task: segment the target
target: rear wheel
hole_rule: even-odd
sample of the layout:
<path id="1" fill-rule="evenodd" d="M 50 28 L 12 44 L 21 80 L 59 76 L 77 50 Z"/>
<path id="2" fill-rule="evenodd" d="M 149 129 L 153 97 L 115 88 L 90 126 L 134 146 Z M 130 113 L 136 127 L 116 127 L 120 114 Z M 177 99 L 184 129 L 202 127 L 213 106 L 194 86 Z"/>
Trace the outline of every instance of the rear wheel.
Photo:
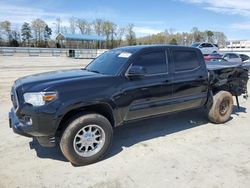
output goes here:
<path id="1" fill-rule="evenodd" d="M 226 91 L 221 91 L 217 93 L 217 94 L 213 96 L 213 103 L 211 107 L 208 111 L 208 118 L 211 122 L 216 123 L 223 123 L 229 120 L 231 114 L 233 109 L 233 99 L 232 94 Z"/>
<path id="2" fill-rule="evenodd" d="M 88 114 L 84 115 L 79 115 L 73 118 L 72 119 L 65 130 L 61 138 L 60 145 L 62 152 L 67 159 L 72 163 L 76 165 L 85 165 L 93 163 L 99 161 L 107 152 L 111 146 L 113 136 L 113 132 L 112 127 L 110 123 L 104 116 L 97 114 Z"/>

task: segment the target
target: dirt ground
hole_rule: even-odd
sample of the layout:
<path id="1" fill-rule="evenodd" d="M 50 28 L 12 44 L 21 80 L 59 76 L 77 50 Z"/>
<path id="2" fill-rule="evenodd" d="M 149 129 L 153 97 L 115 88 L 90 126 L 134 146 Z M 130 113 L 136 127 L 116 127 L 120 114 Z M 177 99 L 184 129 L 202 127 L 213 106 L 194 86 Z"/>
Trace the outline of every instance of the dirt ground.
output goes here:
<path id="1" fill-rule="evenodd" d="M 74 187 L 89 188 L 152 187 L 200 187 L 250 188 L 250 118 L 249 113 L 250 101 L 240 98 L 241 108 L 235 108 L 231 120 L 225 124 L 217 125 L 212 124 L 207 121 L 201 110 L 194 110 L 131 124 L 116 129 L 112 149 L 108 156 L 98 163 L 82 167 L 73 167 L 62 155 L 59 148 L 43 148 L 37 143 L 31 139 L 14 134 L 8 125 L 8 112 L 11 107 L 9 92 L 14 80 L 25 75 L 53 70 L 77 68 L 85 65 L 90 61 L 80 59 L 76 60 L 62 57 L 6 57 L 0 56 L 0 188 L 25 187 Z"/>

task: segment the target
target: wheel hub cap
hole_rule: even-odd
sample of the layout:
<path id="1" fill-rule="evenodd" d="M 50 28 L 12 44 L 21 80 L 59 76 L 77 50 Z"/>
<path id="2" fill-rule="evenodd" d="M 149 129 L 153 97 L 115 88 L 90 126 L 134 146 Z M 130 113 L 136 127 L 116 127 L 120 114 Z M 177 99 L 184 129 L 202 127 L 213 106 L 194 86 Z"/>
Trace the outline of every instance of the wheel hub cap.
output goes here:
<path id="1" fill-rule="evenodd" d="M 105 140 L 105 133 L 103 129 L 100 126 L 96 125 L 87 125 L 78 131 L 74 138 L 73 145 L 74 149 L 78 155 L 85 157 L 89 157 L 94 155 L 99 152 L 102 148 L 104 144 Z"/>

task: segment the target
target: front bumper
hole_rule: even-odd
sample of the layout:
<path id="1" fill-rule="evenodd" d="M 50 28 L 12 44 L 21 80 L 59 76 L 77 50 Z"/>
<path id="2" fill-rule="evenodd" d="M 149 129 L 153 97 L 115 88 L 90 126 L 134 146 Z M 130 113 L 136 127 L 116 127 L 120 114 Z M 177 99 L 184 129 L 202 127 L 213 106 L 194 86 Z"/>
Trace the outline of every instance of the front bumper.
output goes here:
<path id="1" fill-rule="evenodd" d="M 55 146 L 55 137 L 53 136 L 41 136 L 36 134 L 37 132 L 36 127 L 37 129 L 37 125 L 29 125 L 25 124 L 19 120 L 13 108 L 12 108 L 10 112 L 9 113 L 9 125 L 11 129 L 12 127 L 13 132 L 20 135 L 28 137 L 32 137 L 36 138 L 41 146 L 47 147 L 51 147 Z"/>
<path id="2" fill-rule="evenodd" d="M 9 113 L 9 123 L 10 129 L 11 127 L 13 131 L 17 134 L 28 137 L 32 137 L 32 135 L 31 135 L 26 132 L 30 132 L 29 131 L 32 127 L 28 125 L 26 125 L 20 122 L 14 111 L 13 107 Z"/>

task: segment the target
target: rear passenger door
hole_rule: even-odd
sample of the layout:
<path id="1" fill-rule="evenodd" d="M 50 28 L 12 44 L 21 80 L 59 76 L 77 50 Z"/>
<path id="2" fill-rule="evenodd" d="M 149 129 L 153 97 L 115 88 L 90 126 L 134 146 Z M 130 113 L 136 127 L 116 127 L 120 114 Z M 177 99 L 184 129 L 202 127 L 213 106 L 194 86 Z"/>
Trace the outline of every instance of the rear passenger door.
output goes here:
<path id="1" fill-rule="evenodd" d="M 234 54 L 229 54 L 229 61 L 233 63 L 242 63 L 242 60 L 238 55 Z"/>
<path id="2" fill-rule="evenodd" d="M 202 59 L 202 55 L 198 51 L 190 49 L 182 48 L 184 49 L 172 49 L 171 54 L 172 54 L 173 72 L 173 110 L 181 110 L 199 107 L 205 103 L 207 98 L 208 82 L 208 76 L 207 71 L 204 60 Z"/>

